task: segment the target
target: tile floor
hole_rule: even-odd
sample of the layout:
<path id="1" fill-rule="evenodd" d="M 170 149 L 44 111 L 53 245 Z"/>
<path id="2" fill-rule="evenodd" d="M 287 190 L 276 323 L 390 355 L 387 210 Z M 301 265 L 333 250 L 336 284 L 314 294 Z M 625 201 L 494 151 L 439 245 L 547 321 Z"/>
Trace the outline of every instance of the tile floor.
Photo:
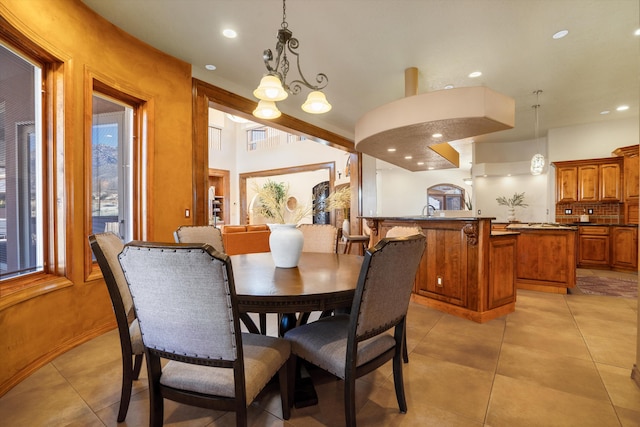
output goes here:
<path id="1" fill-rule="evenodd" d="M 408 342 L 411 362 L 403 367 L 409 412 L 399 415 L 389 364 L 357 381 L 358 426 L 510 426 L 640 426 L 640 388 L 629 378 L 636 354 L 637 300 L 583 295 L 558 295 L 519 290 L 516 312 L 481 325 L 417 305 L 411 305 L 408 320 Z M 0 399 L 0 425 L 8 427 L 71 426 L 116 426 L 120 381 L 120 363 L 118 334 L 111 331 L 62 355 L 36 372 Z M 293 410 L 291 420 L 282 421 L 277 388 L 270 385 L 249 409 L 250 426 L 343 426 L 342 383 L 316 370 L 311 370 L 320 399 L 317 406 Z M 193 408 L 167 402 L 165 406 L 165 426 L 232 426 L 236 423 L 233 414 Z M 148 426 L 148 397 L 144 368 L 142 378 L 136 382 L 127 419 L 121 426 Z M 620 274 L 580 269 L 579 274 Z"/>

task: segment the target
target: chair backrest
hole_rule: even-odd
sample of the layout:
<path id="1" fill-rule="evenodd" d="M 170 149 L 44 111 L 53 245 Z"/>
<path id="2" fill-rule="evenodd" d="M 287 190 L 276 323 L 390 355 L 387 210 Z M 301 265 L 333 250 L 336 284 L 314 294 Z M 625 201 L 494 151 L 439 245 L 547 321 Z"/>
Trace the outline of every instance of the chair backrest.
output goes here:
<path id="1" fill-rule="evenodd" d="M 302 251 L 307 252 L 336 253 L 337 249 L 338 235 L 338 229 L 334 226 L 330 224 L 302 224 L 297 227 L 301 230 L 304 236 L 304 241 Z"/>
<path id="2" fill-rule="evenodd" d="M 408 237 L 392 238 L 385 238 L 378 242 L 375 247 L 367 249 L 359 277 L 351 313 L 358 313 L 351 318 L 350 339 L 354 338 L 358 341 L 378 334 L 396 325 L 403 320 L 407 312 L 411 293 L 420 262 L 426 246 L 426 237 L 421 234 L 415 234 Z"/>
<path id="3" fill-rule="evenodd" d="M 135 313 L 133 307 L 133 301 L 128 286 L 118 259 L 118 255 L 122 252 L 124 245 L 120 238 L 112 232 L 104 232 L 106 233 L 91 234 L 89 238 L 90 245 L 102 272 L 111 299 L 119 329 L 122 335 L 124 329 L 128 336 L 128 325 L 135 317 Z"/>
<path id="4" fill-rule="evenodd" d="M 221 230 L 216 227 L 211 225 L 199 226 L 189 226 L 183 225 L 174 231 L 174 238 L 176 243 L 205 243 L 211 245 L 216 251 L 225 253 Z"/>
<path id="5" fill-rule="evenodd" d="M 241 341 L 234 282 L 230 259 L 226 254 L 217 251 L 209 244 L 150 243 L 134 241 L 126 245 L 119 258 L 126 279 L 133 297 L 145 347 L 168 359 L 181 360 L 184 356 L 198 359 L 205 365 L 226 366 L 238 359 L 242 360 Z"/>
<path id="6" fill-rule="evenodd" d="M 418 234 L 423 234 L 422 229 L 417 226 L 395 226 L 388 230 L 385 237 L 389 238 L 404 237 L 413 235 Z"/>

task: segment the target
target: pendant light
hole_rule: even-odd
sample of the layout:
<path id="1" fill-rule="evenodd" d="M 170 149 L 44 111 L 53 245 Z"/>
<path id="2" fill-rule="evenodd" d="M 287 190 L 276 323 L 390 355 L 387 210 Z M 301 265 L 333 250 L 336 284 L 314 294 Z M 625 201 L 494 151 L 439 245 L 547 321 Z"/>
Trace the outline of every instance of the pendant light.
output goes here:
<path id="1" fill-rule="evenodd" d="M 534 128 L 535 142 L 537 153 L 532 157 L 531 162 L 530 171 L 533 176 L 539 175 L 543 172 L 545 164 L 545 159 L 544 155 L 540 153 L 538 140 L 539 136 L 539 110 L 540 106 L 539 101 L 539 94 L 542 93 L 542 90 L 537 90 L 532 93 L 536 94 L 536 104 L 531 107 L 535 109 L 535 121 Z"/>

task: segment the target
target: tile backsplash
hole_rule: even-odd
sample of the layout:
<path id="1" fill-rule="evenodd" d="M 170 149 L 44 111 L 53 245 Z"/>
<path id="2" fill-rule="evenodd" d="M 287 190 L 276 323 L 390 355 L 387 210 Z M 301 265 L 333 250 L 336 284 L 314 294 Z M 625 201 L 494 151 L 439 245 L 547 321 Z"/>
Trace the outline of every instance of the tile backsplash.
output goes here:
<path id="1" fill-rule="evenodd" d="M 589 222 L 601 224 L 621 224 L 624 220 L 624 213 L 623 204 L 619 203 L 570 203 L 568 204 L 556 204 L 556 222 L 561 223 L 569 223 L 580 222 L 580 215 L 589 215 Z M 570 214 L 566 213 L 568 209 L 572 210 Z M 588 213 L 590 209 L 594 212 L 591 214 Z"/>

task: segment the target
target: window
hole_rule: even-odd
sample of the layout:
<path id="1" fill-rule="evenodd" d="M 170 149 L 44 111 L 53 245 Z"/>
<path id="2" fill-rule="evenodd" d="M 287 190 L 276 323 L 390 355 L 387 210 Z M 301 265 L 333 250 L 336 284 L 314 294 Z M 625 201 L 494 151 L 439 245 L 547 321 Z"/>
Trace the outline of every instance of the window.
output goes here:
<path id="1" fill-rule="evenodd" d="M 432 209 L 439 210 L 463 210 L 464 206 L 465 190 L 460 187 L 450 184 L 438 184 L 427 189 L 428 197 L 428 204 Z"/>
<path id="2" fill-rule="evenodd" d="M 44 180 L 43 159 L 45 155 L 42 140 L 42 103 L 41 99 L 42 77 L 42 67 L 4 46 L 0 44 L 0 279 L 6 279 L 44 270 L 44 252 L 45 242 L 43 230 L 44 208 Z"/>
<path id="3" fill-rule="evenodd" d="M 125 241 L 132 240 L 133 231 L 132 227 L 133 221 L 131 196 L 132 192 L 132 171 L 131 173 L 133 108 L 98 93 L 94 93 L 92 105 L 92 200 L 92 233 L 98 233 L 110 230 L 118 235 Z"/>

